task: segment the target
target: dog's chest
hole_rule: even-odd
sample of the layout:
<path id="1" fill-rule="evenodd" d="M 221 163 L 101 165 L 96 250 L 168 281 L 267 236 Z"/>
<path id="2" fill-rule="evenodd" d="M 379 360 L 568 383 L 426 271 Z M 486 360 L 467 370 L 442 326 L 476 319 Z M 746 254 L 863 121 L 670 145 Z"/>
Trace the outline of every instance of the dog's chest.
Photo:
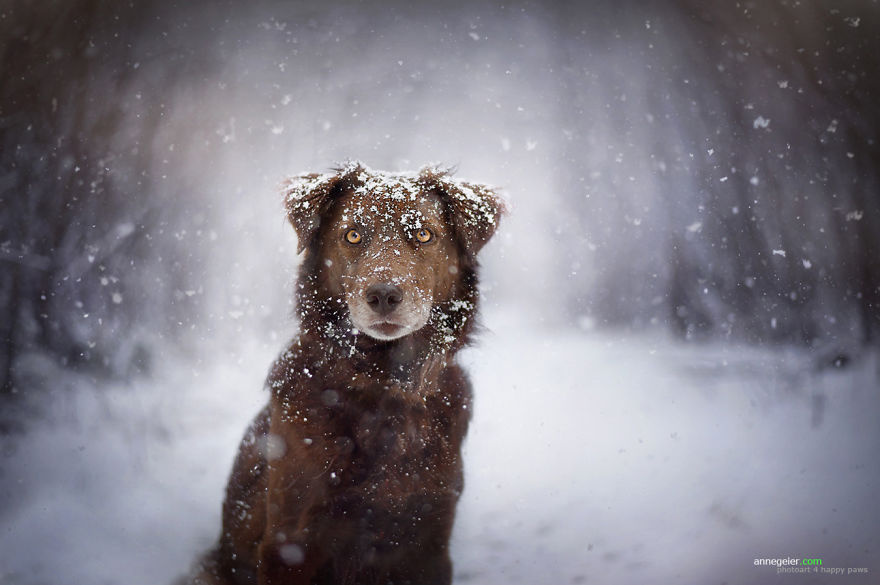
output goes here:
<path id="1" fill-rule="evenodd" d="M 384 508 L 397 507 L 413 496 L 442 487 L 437 480 L 445 473 L 448 442 L 438 430 L 442 425 L 443 413 L 430 408 L 421 397 L 412 394 L 412 389 L 396 385 L 391 381 L 370 386 L 349 389 L 338 397 L 336 403 L 327 412 L 331 430 L 326 438 L 332 441 L 335 458 L 329 481 L 331 489 L 341 494 L 348 492 L 357 493 L 364 502 Z"/>

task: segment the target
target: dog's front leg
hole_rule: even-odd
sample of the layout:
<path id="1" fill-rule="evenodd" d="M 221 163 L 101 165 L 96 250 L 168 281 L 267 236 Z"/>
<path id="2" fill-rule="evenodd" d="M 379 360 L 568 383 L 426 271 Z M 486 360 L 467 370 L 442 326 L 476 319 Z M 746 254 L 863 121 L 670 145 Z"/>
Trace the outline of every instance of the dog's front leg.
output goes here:
<path id="1" fill-rule="evenodd" d="M 392 571 L 388 583 L 409 583 L 421 585 L 452 585 L 452 564 L 448 552 L 438 552 L 427 555 L 419 555 L 413 560 L 408 560 L 399 567 Z"/>
<path id="2" fill-rule="evenodd" d="M 287 412 L 273 404 L 269 434 L 273 446 L 266 451 L 273 453 L 266 471 L 268 475 L 266 494 L 266 523 L 258 549 L 257 560 L 257 581 L 259 585 L 309 585 L 327 559 L 328 551 L 322 540 L 322 513 L 327 496 L 326 469 L 326 449 L 321 441 L 304 440 L 299 434 L 299 429 L 289 425 Z"/>
<path id="3" fill-rule="evenodd" d="M 309 585 L 326 558 L 326 552 L 316 539 L 313 504 L 315 500 L 314 487 L 299 472 L 293 477 L 276 468 L 270 476 L 267 506 L 267 523 L 258 551 L 258 585 Z"/>
<path id="4" fill-rule="evenodd" d="M 306 542 L 299 538 L 279 543 L 274 535 L 284 533 L 280 531 L 265 535 L 259 549 L 258 585 L 310 585 L 320 566 L 322 561 L 318 556 L 318 552 Z"/>

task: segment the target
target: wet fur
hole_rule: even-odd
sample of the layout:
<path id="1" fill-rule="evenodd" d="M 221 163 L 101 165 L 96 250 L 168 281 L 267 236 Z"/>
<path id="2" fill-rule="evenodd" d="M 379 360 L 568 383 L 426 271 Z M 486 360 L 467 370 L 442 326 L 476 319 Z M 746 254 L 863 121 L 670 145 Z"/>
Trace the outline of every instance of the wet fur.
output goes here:
<path id="1" fill-rule="evenodd" d="M 383 342 L 355 330 L 347 308 L 359 291 L 345 293 L 339 284 L 341 265 L 358 274 L 362 260 L 338 245 L 339 210 L 368 179 L 398 176 L 377 174 L 356 163 L 329 175 L 308 175 L 292 179 L 286 186 L 288 211 L 305 255 L 296 288 L 302 332 L 274 363 L 267 381 L 272 397 L 244 436 L 227 488 L 221 537 L 216 547 L 203 558 L 189 582 L 214 585 L 275 584 L 425 584 L 448 585 L 453 577 L 448 545 L 457 502 L 463 486 L 461 447 L 470 419 L 471 386 L 464 372 L 455 362 L 455 353 L 467 342 L 473 326 L 478 294 L 476 253 L 493 233 L 502 206 L 488 187 L 454 181 L 447 173 L 429 168 L 405 179 L 419 197 L 439 201 L 443 246 L 424 256 L 417 248 L 392 250 L 392 257 L 431 258 L 434 266 L 418 266 L 419 270 L 434 270 L 430 315 L 424 327 L 397 339 Z M 376 201 L 398 215 L 406 205 L 380 196 Z M 400 273 L 401 283 L 415 276 Z"/>

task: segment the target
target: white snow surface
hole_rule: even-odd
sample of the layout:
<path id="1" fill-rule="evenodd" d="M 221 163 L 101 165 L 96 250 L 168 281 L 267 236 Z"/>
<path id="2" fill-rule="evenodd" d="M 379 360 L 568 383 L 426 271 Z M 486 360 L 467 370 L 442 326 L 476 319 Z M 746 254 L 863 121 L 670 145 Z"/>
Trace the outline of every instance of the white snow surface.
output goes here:
<path id="1" fill-rule="evenodd" d="M 522 584 L 829 583 L 828 575 L 777 575 L 775 567 L 754 567 L 755 558 L 822 558 L 824 567 L 869 568 L 869 576 L 836 577 L 843 584 L 878 582 L 880 446 L 878 357 L 866 354 L 843 369 L 817 371 L 808 355 L 792 351 L 714 345 L 684 345 L 665 338 L 545 329 L 509 309 L 489 311 L 479 343 L 462 354 L 475 386 L 475 413 L 466 445 L 466 488 L 459 506 L 453 542 L 456 584 Z M 36 423 L 15 445 L 4 445 L 0 481 L 6 501 L 0 521 L 0 585 L 153 585 L 171 582 L 217 536 L 225 479 L 247 423 L 268 398 L 261 382 L 281 343 L 240 343 L 202 359 L 169 356 L 153 378 L 98 391 L 84 383 L 57 390 L 48 421 Z"/>

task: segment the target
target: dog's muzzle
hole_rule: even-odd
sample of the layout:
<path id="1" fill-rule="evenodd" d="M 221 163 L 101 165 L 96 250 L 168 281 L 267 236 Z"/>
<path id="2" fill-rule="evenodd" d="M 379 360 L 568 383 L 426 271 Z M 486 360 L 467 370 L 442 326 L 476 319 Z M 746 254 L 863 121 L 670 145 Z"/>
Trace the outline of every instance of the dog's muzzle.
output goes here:
<path id="1" fill-rule="evenodd" d="M 383 317 L 393 312 L 403 301 L 403 292 L 398 286 L 391 284 L 384 283 L 371 285 L 365 292 L 366 301 L 369 306 L 374 312 Z"/>
<path id="2" fill-rule="evenodd" d="M 430 300 L 422 299 L 420 295 L 407 294 L 400 286 L 385 282 L 370 284 L 362 293 L 349 298 L 348 302 L 353 325 L 359 330 L 375 339 L 386 341 L 399 338 L 418 330 L 426 324 L 430 313 Z"/>

